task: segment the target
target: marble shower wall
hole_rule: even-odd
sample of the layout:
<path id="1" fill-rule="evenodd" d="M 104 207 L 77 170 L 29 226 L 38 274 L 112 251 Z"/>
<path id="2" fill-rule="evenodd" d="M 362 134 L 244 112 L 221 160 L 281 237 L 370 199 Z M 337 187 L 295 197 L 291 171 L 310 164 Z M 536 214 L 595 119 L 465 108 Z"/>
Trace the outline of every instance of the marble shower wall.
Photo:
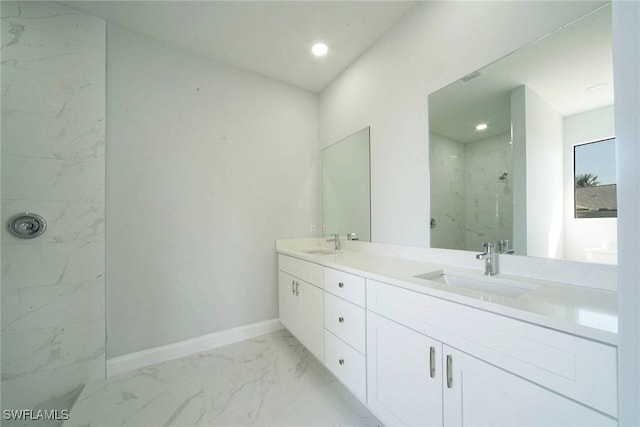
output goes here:
<path id="1" fill-rule="evenodd" d="M 465 241 L 467 250 L 476 251 L 482 251 L 484 242 L 497 242 L 501 240 L 509 240 L 513 245 L 513 188 L 512 184 L 513 170 L 513 155 L 510 134 L 504 134 L 465 144 L 466 183 L 466 232 Z M 499 179 L 506 171 L 506 175 L 504 181 Z"/>
<path id="2" fill-rule="evenodd" d="M 465 145 L 439 135 L 430 133 L 430 168 L 431 190 L 431 218 L 436 221 L 436 227 L 431 229 L 431 247 L 466 250 L 466 179 L 465 156 Z"/>
<path id="3" fill-rule="evenodd" d="M 465 144 L 431 133 L 430 138 L 431 215 L 436 221 L 436 228 L 431 230 L 431 246 L 439 248 L 480 251 L 486 241 L 513 240 L 513 204 L 512 185 L 513 155 L 510 134 L 505 134 Z M 503 181 L 498 179 L 505 171 L 507 175 Z"/>
<path id="4" fill-rule="evenodd" d="M 105 377 L 105 366 L 105 58 L 106 26 L 104 21 L 52 2 L 1 2 L 2 27 L 2 104 L 1 191 L 2 297 L 1 318 L 2 362 L 2 409 L 65 409 L 72 403 L 84 383 Z M 49 222 L 45 234 L 33 240 L 18 239 L 8 233 L 5 223 L 13 214 L 33 210 Z"/>

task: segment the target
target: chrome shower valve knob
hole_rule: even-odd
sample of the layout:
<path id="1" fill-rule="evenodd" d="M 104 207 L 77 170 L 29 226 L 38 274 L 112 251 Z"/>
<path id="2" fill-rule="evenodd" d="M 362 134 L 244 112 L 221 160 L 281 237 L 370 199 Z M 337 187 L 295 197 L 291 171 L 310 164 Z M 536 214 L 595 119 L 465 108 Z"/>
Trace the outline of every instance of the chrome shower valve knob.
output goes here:
<path id="1" fill-rule="evenodd" d="M 46 230 L 47 224 L 44 218 L 37 214 L 29 212 L 25 212 L 12 216 L 9 220 L 7 224 L 9 231 L 13 236 L 24 239 L 30 239 L 35 238 L 43 234 Z"/>

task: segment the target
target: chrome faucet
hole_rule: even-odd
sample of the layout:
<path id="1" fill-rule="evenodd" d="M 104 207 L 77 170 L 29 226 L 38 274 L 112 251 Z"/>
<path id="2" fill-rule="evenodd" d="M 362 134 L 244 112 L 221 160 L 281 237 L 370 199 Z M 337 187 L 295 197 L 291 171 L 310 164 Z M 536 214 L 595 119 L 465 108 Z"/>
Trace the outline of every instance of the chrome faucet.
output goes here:
<path id="1" fill-rule="evenodd" d="M 494 243 L 492 242 L 487 242 L 483 244 L 485 252 L 480 254 L 476 254 L 476 259 L 485 261 L 485 270 L 484 274 L 489 276 L 496 275 L 497 273 L 496 258 L 494 252 L 493 253 Z"/>
<path id="2" fill-rule="evenodd" d="M 325 241 L 330 242 L 334 242 L 334 250 L 336 251 L 340 250 L 341 245 L 340 242 L 340 235 L 338 234 L 332 234 L 333 238 L 332 239 L 328 239 Z"/>

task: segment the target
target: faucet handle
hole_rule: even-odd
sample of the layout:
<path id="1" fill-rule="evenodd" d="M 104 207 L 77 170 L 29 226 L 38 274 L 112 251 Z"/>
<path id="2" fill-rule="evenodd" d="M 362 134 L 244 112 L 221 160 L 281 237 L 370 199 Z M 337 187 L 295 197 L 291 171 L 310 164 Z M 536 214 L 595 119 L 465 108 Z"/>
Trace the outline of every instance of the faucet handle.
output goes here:
<path id="1" fill-rule="evenodd" d="M 500 240 L 498 243 L 498 252 L 502 254 L 507 253 L 513 253 L 513 250 L 509 248 L 510 244 L 510 241 L 508 240 Z"/>
<path id="2" fill-rule="evenodd" d="M 492 253 L 493 252 L 494 244 L 493 242 L 484 242 L 483 245 L 485 252 L 490 253 Z"/>

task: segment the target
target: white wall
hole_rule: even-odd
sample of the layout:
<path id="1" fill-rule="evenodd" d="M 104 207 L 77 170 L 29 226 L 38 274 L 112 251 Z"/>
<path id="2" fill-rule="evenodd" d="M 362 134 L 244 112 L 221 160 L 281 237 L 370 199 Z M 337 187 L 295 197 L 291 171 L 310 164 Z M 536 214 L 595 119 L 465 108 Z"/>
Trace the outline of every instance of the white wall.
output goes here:
<path id="1" fill-rule="evenodd" d="M 640 2 L 613 1 L 613 38 L 615 130 L 617 141 L 617 149 L 618 241 L 619 361 L 618 367 L 619 393 L 619 426 L 640 426 L 640 334 L 640 262 L 640 166 Z"/>
<path id="2" fill-rule="evenodd" d="M 564 117 L 564 255 L 565 259 L 586 260 L 585 248 L 617 248 L 617 218 L 575 218 L 574 211 L 574 178 L 573 145 L 600 140 L 614 136 L 614 113 L 613 106 L 608 106 L 570 116 Z"/>
<path id="3" fill-rule="evenodd" d="M 107 204 L 108 358 L 277 317 L 277 282 L 274 242 L 276 238 L 308 235 L 311 224 L 319 226 L 320 172 L 320 152 L 318 148 L 317 95 L 213 60 L 134 33 L 109 25 L 107 62 L 108 124 Z"/>
<path id="4" fill-rule="evenodd" d="M 372 241 L 423 246 L 429 246 L 429 194 L 427 98 L 428 94 L 495 60 L 600 6 L 602 2 L 551 2 L 424 2 L 388 32 L 325 89 L 320 96 L 320 140 L 322 147 L 327 146 L 366 126 L 371 126 L 372 210 Z"/>
<path id="5" fill-rule="evenodd" d="M 526 181 L 527 255 L 549 258 L 564 258 L 563 242 L 563 203 L 564 191 L 563 168 L 563 124 L 562 117 L 548 104 L 530 88 L 524 87 L 526 139 Z"/>
<path id="6" fill-rule="evenodd" d="M 2 1 L 2 185 L 1 221 L 2 263 L 2 409 L 68 409 L 85 383 L 105 377 L 104 297 L 105 200 L 105 21 L 52 2 L 12 2 Z M 5 225 L 11 216 L 27 210 L 43 216 L 48 223 L 45 234 L 31 240 L 19 239 L 9 234 Z"/>
<path id="7" fill-rule="evenodd" d="M 563 118 L 531 89 L 525 86 L 521 86 L 511 92 L 511 108 L 514 162 L 513 184 L 514 188 L 513 220 L 514 226 L 514 247 L 517 253 L 546 258 L 563 258 L 564 253 L 563 216 L 563 193 L 564 189 L 563 172 Z"/>

